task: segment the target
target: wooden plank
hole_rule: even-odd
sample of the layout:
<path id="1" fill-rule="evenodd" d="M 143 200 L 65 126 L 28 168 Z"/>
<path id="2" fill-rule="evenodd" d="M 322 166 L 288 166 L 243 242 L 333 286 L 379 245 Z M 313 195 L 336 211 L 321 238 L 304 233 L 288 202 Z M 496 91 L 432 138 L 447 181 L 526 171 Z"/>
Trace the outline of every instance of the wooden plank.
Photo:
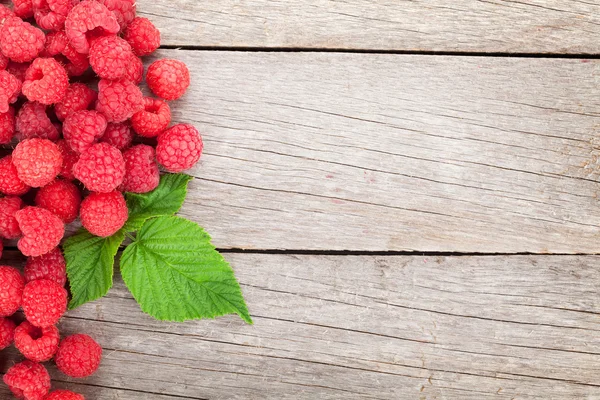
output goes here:
<path id="1" fill-rule="evenodd" d="M 311 256 L 227 254 L 241 283 L 256 325 L 248 326 L 235 317 L 183 324 L 158 322 L 142 314 L 119 278 L 107 297 L 68 313 L 59 326 L 63 334 L 90 332 L 105 349 L 103 365 L 97 375 L 77 383 L 100 390 L 101 398 L 117 398 L 114 391 L 121 391 L 126 399 L 144 395 L 191 399 L 340 399 L 526 399 L 575 400 L 600 397 L 600 341 L 597 328 L 600 306 L 597 294 L 599 256 L 533 256 L 431 257 Z M 0 365 L 0 372 L 13 362 L 15 352 L 9 352 L 10 359 Z M 51 375 L 63 382 L 67 380 L 51 367 Z"/>
<path id="2" fill-rule="evenodd" d="M 217 2 L 204 2 L 193 0 L 175 0 L 168 2 L 138 0 L 138 9 L 140 14 L 151 19 L 161 30 L 164 45 L 177 46 L 195 46 L 285 48 L 352 49 L 407 51 L 487 52 L 528 53 L 598 53 L 600 49 L 600 4 L 592 1 L 566 0 L 523 0 L 519 1 L 497 0 L 484 1 L 470 0 L 458 2 L 453 0 L 419 1 L 408 0 L 346 1 L 311 0 L 225 0 Z"/>
<path id="3" fill-rule="evenodd" d="M 202 161 L 191 173 L 196 176 L 182 214 L 201 223 L 211 232 L 218 247 L 260 249 L 477 252 L 600 253 L 600 215 L 598 205 L 600 98 L 596 95 L 600 62 L 595 60 L 445 57 L 370 54 L 205 52 L 168 50 L 158 56 L 179 58 L 191 66 L 194 84 L 185 97 L 173 104 L 174 120 L 192 122 L 203 132 L 206 146 Z"/>

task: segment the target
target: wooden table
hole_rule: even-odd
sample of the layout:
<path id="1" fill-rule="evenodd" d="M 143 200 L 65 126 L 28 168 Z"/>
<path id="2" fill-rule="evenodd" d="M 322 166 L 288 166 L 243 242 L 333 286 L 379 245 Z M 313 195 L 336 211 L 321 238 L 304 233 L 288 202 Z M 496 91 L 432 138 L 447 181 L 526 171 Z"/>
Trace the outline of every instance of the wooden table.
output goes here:
<path id="1" fill-rule="evenodd" d="M 600 399 L 600 209 L 598 203 L 600 168 L 600 2 L 593 0 L 433 0 L 276 0 L 166 1 L 138 0 L 139 11 L 162 29 L 164 46 L 156 56 L 185 60 L 193 74 L 193 88 L 173 106 L 175 120 L 194 123 L 204 134 L 205 151 L 181 214 L 205 226 L 236 271 L 256 325 L 247 327 L 237 316 L 183 324 L 157 322 L 143 314 L 119 278 L 107 297 L 68 313 L 59 325 L 63 333 L 90 331 L 105 348 L 102 369 L 92 378 L 71 381 L 51 368 L 57 386 L 78 390 L 89 399 L 369 399 L 444 400 Z"/>

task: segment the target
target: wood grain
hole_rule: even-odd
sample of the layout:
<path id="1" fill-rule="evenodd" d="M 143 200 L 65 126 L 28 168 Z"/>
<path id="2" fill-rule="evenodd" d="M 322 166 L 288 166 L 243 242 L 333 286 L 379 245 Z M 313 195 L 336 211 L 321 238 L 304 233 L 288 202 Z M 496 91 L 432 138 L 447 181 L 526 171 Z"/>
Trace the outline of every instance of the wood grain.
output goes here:
<path id="1" fill-rule="evenodd" d="M 192 0 L 175 0 L 167 2 L 147 0 L 138 0 L 139 14 L 151 19 L 161 30 L 163 45 L 180 46 L 332 49 L 415 51 L 536 53 L 562 53 L 597 54 L 600 50 L 600 4 L 593 1 L 567 0 L 491 0 L 487 1 L 467 0 L 458 2 L 453 0 L 420 1 L 408 0 L 378 0 L 374 1 L 354 0 L 335 1 L 323 0 L 225 0 L 217 2 L 207 2 Z"/>
<path id="2" fill-rule="evenodd" d="M 472 252 L 493 253 L 599 253 L 600 245 L 598 202 L 600 99 L 597 94 L 600 63 L 595 60 L 412 56 L 371 54 L 205 52 L 164 50 L 158 56 L 178 58 L 191 65 L 193 84 L 186 96 L 173 104 L 174 120 L 194 123 L 204 134 L 205 150 L 202 161 L 191 173 L 195 176 L 182 214 L 205 225 L 219 248 L 319 250 Z"/>
<path id="3" fill-rule="evenodd" d="M 68 313 L 59 326 L 63 335 L 78 332 L 91 333 L 105 349 L 100 373 L 72 385 L 52 367 L 51 374 L 63 386 L 86 392 L 90 399 L 289 399 L 515 399 L 576 400 L 600 397 L 600 345 L 598 322 L 600 307 L 597 294 L 599 256 L 422 257 L 307 256 L 227 254 L 227 258 L 235 268 L 256 325 L 248 327 L 236 317 L 182 324 L 157 322 L 142 314 L 119 278 L 107 297 Z M 13 350 L 0 366 L 1 373 L 16 359 Z"/>

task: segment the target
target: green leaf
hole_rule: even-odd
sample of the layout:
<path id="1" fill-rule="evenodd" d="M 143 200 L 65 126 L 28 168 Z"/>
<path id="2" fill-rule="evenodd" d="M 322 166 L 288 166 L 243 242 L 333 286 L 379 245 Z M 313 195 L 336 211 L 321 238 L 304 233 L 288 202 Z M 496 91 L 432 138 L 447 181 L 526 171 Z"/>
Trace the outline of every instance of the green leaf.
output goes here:
<path id="1" fill-rule="evenodd" d="M 192 177 L 185 174 L 166 174 L 161 177 L 159 185 L 156 189 L 151 192 L 144 194 L 126 193 L 126 198 L 129 211 L 129 217 L 124 229 L 127 233 L 138 230 L 146 220 L 152 217 L 174 215 L 180 209 L 185 199 L 187 192 L 187 186 Z"/>
<path id="2" fill-rule="evenodd" d="M 236 312 L 246 323 L 253 324 L 238 283 L 230 266 L 210 242 L 210 236 L 198 225 L 181 217 L 169 216 L 147 220 L 137 234 L 136 240 L 126 248 L 121 257 L 121 270 L 123 279 L 144 312 L 159 320 L 182 321 L 193 319 L 213 318 Z"/>
<path id="3" fill-rule="evenodd" d="M 77 234 L 67 239 L 63 246 L 67 272 L 70 283 L 72 298 L 69 304 L 69 310 L 97 299 L 105 295 L 112 286 L 113 269 L 115 256 L 124 238 L 124 234 L 122 230 L 107 238 L 102 238 L 91 234 L 82 228 Z"/>

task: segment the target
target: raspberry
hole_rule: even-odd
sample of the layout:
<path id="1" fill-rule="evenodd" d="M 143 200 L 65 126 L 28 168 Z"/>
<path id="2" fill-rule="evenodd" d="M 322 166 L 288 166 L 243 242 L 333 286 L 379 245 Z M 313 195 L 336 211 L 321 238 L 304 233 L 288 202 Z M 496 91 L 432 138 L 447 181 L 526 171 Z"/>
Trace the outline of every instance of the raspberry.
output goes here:
<path id="1" fill-rule="evenodd" d="M 74 392 L 73 392 L 66 390 L 57 390 L 44 397 L 44 399 L 42 400 L 85 400 L 83 396 Z"/>
<path id="2" fill-rule="evenodd" d="M 106 143 L 97 143 L 81 154 L 79 161 L 74 166 L 73 170 L 75 177 L 85 185 L 88 190 L 103 193 L 107 193 L 116 189 L 123 181 L 125 174 L 125 162 L 121 152 L 116 148 Z"/>
<path id="3" fill-rule="evenodd" d="M 16 102 L 21 91 L 22 83 L 15 76 L 10 73 L 6 71 L 0 71 L 0 112 L 4 113 L 8 112 L 10 108 L 9 105 Z"/>
<path id="4" fill-rule="evenodd" d="M 36 206 L 44 208 L 50 211 L 60 218 L 65 223 L 71 223 L 77 218 L 81 201 L 81 195 L 78 188 L 71 182 L 64 180 L 57 180 L 38 190 L 35 200 Z"/>
<path id="5" fill-rule="evenodd" d="M 14 76 L 21 82 L 25 81 L 25 76 L 26 72 L 29 67 L 30 63 L 18 63 L 11 61 L 9 61 L 9 63 L 6 68 L 6 71 L 13 75 Z"/>
<path id="6" fill-rule="evenodd" d="M 81 206 L 80 217 L 83 227 L 96 236 L 105 237 L 111 236 L 123 227 L 128 217 L 128 211 L 125 199 L 121 193 L 117 191 L 107 193 L 93 193 L 83 200 Z"/>
<path id="7" fill-rule="evenodd" d="M 127 80 L 111 81 L 105 80 L 101 80 L 98 85 L 99 90 L 98 101 L 96 106 L 96 110 L 104 114 L 109 122 L 122 122 L 130 118 L 134 114 L 143 108 L 143 95 L 140 89 L 133 83 Z"/>
<path id="8" fill-rule="evenodd" d="M 0 317 L 12 316 L 21 306 L 22 298 L 24 287 L 24 279 L 18 270 L 9 266 L 0 266 Z"/>
<path id="9" fill-rule="evenodd" d="M 5 21 L 0 30 L 0 49 L 4 55 L 16 62 L 21 63 L 31 61 L 37 57 L 40 52 L 44 47 L 45 41 L 45 35 L 41 30 L 24 21 L 16 17 L 5 19 Z"/>
<path id="10" fill-rule="evenodd" d="M 29 191 L 30 187 L 28 186 L 19 179 L 16 169 L 12 162 L 12 156 L 6 156 L 0 160 L 0 192 L 6 195 L 20 196 Z"/>
<path id="11" fill-rule="evenodd" d="M 48 253 L 38 257 L 29 257 L 24 269 L 25 278 L 26 282 L 42 279 L 51 280 L 63 287 L 66 283 L 66 263 L 64 257 L 60 248 L 56 247 Z"/>
<path id="12" fill-rule="evenodd" d="M 148 69 L 146 79 L 148 86 L 154 94 L 166 100 L 175 100 L 181 97 L 186 91 L 190 84 L 190 75 L 187 66 L 181 61 L 170 59 L 163 59 L 152 63 Z"/>
<path id="13" fill-rule="evenodd" d="M 53 181 L 56 177 L 61 172 L 63 161 L 62 155 L 58 146 L 49 140 L 45 139 L 33 138 L 24 140 L 17 145 L 12 154 L 12 161 L 16 168 L 19 178 L 28 185 L 34 187 L 42 187 Z"/>
<path id="14" fill-rule="evenodd" d="M 46 369 L 43 365 L 26 360 L 11 367 L 6 373 L 3 378 L 4 382 L 18 399 L 33 400 L 42 400 L 48 393 L 51 386 L 50 377 Z"/>
<path id="15" fill-rule="evenodd" d="M 52 140 L 56 140 L 59 138 L 60 134 L 56 126 L 51 121 L 47 112 L 47 106 L 37 102 L 27 102 L 22 106 L 17 115 L 16 120 L 16 128 L 18 139 L 42 138 Z"/>
<path id="16" fill-rule="evenodd" d="M 133 138 L 133 133 L 129 125 L 125 123 L 110 123 L 107 128 L 103 136 L 99 141 L 107 143 L 115 147 L 120 150 L 123 150 L 129 148 L 132 142 Z"/>
<path id="17" fill-rule="evenodd" d="M 123 39 L 117 36 L 114 35 L 110 36 L 105 36 L 94 40 L 91 45 L 89 52 L 89 58 L 90 64 L 95 73 L 102 79 L 116 80 L 121 78 L 125 75 L 131 56 L 131 46 Z"/>
<path id="18" fill-rule="evenodd" d="M 6 70 L 10 61 L 10 59 L 2 54 L 1 52 L 0 55 L 0 70 Z M 2 22 L 2 20 L 0 16 L 0 25 Z M 1 6 L 0 9 L 1 11 Z"/>
<path id="19" fill-rule="evenodd" d="M 0 351 L 10 346 L 14 339 L 14 331 L 16 326 L 14 322 L 7 318 L 0 318 Z"/>
<path id="20" fill-rule="evenodd" d="M 29 321 L 23 321 L 16 329 L 14 333 L 14 340 L 15 346 L 25 358 L 35 362 L 42 362 L 50 360 L 54 355 L 58 349 L 60 338 L 59 332 L 57 328 L 53 326 L 42 328 L 35 327 Z"/>
<path id="21" fill-rule="evenodd" d="M 158 166 L 155 161 L 155 150 L 150 146 L 141 144 L 133 147 L 123 153 L 126 165 L 126 174 L 122 185 L 120 189 L 124 191 L 138 193 L 145 193 L 153 190 L 159 185 L 160 177 Z"/>
<path id="22" fill-rule="evenodd" d="M 170 172 L 179 172 L 191 168 L 200 158 L 203 147 L 202 139 L 196 128 L 188 124 L 178 124 L 165 131 L 165 132 L 158 136 L 158 143 L 156 149 L 156 157 L 158 162 Z"/>
<path id="23" fill-rule="evenodd" d="M 82 334 L 77 334 L 65 338 L 61 342 L 57 353 L 55 359 L 56 364 L 59 370 L 70 377 L 79 378 L 90 376 L 97 370 L 101 360 L 102 353 L 102 349 L 99 344 L 94 341 L 90 336 Z"/>
<path id="24" fill-rule="evenodd" d="M 37 23 L 42 29 L 56 31 L 63 29 L 66 17 L 77 2 L 77 0 L 33 0 L 34 17 Z"/>
<path id="25" fill-rule="evenodd" d="M 23 204 L 21 198 L 14 196 L 9 196 L 0 198 L 0 237 L 7 239 L 16 239 L 22 234 L 15 217 L 15 213 L 22 208 Z"/>
<path id="26" fill-rule="evenodd" d="M 161 38 L 159 30 L 153 25 L 151 21 L 146 18 L 141 17 L 137 17 L 130 23 L 125 32 L 124 38 L 131 46 L 134 53 L 138 56 L 145 56 L 150 54 L 160 47 Z"/>
<path id="27" fill-rule="evenodd" d="M 68 180 L 74 180 L 73 169 L 74 164 L 78 161 L 79 155 L 72 150 L 68 145 L 65 140 L 58 140 L 57 144 L 63 156 L 63 163 L 61 171 L 60 176 Z"/>
<path id="28" fill-rule="evenodd" d="M 149 137 L 154 137 L 166 130 L 171 120 L 171 113 L 170 108 L 167 103 L 156 99 L 146 98 L 144 104 L 144 110 L 137 113 L 132 116 L 131 120 L 133 128 L 140 136 Z"/>
<path id="29" fill-rule="evenodd" d="M 89 67 L 89 63 L 87 55 L 78 53 L 69 42 L 65 32 L 59 31 L 48 34 L 45 47 L 41 54 L 46 57 L 55 57 L 64 64 L 67 71 L 70 76 L 81 76 Z"/>
<path id="30" fill-rule="evenodd" d="M 32 0 L 12 0 L 13 4 L 13 8 L 14 14 L 18 17 L 25 19 L 33 17 L 33 7 Z"/>
<path id="31" fill-rule="evenodd" d="M 101 3 L 105 5 L 108 9 L 114 13 L 121 28 L 123 30 L 127 27 L 130 22 L 135 18 L 136 14 L 136 0 L 97 0 Z"/>
<path id="32" fill-rule="evenodd" d="M 90 47 L 90 39 L 105 35 L 115 34 L 119 32 L 120 28 L 115 15 L 102 4 L 93 0 L 86 0 L 76 5 L 71 11 L 67 17 L 65 23 L 65 32 L 71 44 L 76 51 L 83 54 L 88 54 Z"/>
<path id="33" fill-rule="evenodd" d="M 51 280 L 40 279 L 27 283 L 23 291 L 22 308 L 26 318 L 32 325 L 42 328 L 46 328 L 56 324 L 60 318 L 65 313 L 67 306 L 67 292 L 62 286 Z"/>
<path id="34" fill-rule="evenodd" d="M 19 249 L 26 256 L 40 256 L 49 252 L 58 245 L 64 234 L 64 224 L 60 219 L 49 211 L 42 208 L 29 206 L 16 212 L 15 217 L 24 236 L 19 241 L 17 245 Z"/>
<path id="35" fill-rule="evenodd" d="M 3 23 L 5 19 L 16 16 L 15 15 L 14 12 L 9 8 L 6 6 L 2 4 L 0 4 L 0 24 L 2 24 Z"/>
<path id="36" fill-rule="evenodd" d="M 126 70 L 125 74 L 123 78 L 132 82 L 138 85 L 143 81 L 144 66 L 142 60 L 138 57 L 131 53 L 128 62 L 126 66 Z"/>
<path id="37" fill-rule="evenodd" d="M 0 144 L 6 144 L 10 143 L 15 133 L 15 115 L 14 117 L 15 112 L 13 108 L 11 107 L 8 112 L 0 113 Z"/>
<path id="38" fill-rule="evenodd" d="M 40 103 L 48 105 L 60 102 L 64 97 L 69 86 L 69 78 L 66 70 L 59 62 L 52 58 L 37 58 L 27 70 L 23 84 L 22 91 L 25 96 L 31 101 L 36 101 Z"/>
<path id="39" fill-rule="evenodd" d="M 64 121 L 67 117 L 76 112 L 86 110 L 97 100 L 97 92 L 82 83 L 72 83 L 67 90 L 63 100 L 55 105 L 55 110 L 57 118 L 61 121 Z"/>
<path id="40" fill-rule="evenodd" d="M 64 137 L 72 150 L 78 153 L 82 153 L 91 147 L 104 133 L 107 127 L 107 122 L 105 117 L 100 113 L 96 111 L 81 110 L 72 114 L 64 120 L 63 131 Z"/>

